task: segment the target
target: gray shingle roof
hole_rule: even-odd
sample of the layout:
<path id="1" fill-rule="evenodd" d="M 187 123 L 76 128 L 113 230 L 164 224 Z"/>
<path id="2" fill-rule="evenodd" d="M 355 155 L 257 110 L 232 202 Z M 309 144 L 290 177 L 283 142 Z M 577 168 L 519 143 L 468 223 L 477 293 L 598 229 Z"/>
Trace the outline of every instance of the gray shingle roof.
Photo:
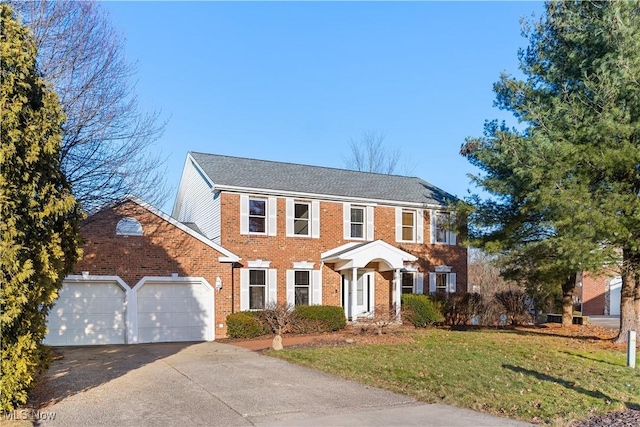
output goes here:
<path id="1" fill-rule="evenodd" d="M 362 172 L 332 168 L 253 159 L 191 152 L 193 158 L 214 184 L 261 189 L 351 197 L 378 200 L 419 203 L 435 205 L 446 205 L 450 202 L 455 201 L 455 197 L 419 178 Z"/>

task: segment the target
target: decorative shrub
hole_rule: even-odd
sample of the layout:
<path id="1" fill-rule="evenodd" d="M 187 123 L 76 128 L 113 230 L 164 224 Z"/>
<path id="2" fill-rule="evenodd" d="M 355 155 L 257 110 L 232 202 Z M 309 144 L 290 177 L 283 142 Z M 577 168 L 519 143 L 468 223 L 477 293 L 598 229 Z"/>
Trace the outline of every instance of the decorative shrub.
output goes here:
<path id="1" fill-rule="evenodd" d="M 294 310 L 293 305 L 286 303 L 276 303 L 272 302 L 266 305 L 264 310 L 260 312 L 259 320 L 276 334 L 279 335 L 290 331 L 297 320 L 297 314 Z"/>
<path id="2" fill-rule="evenodd" d="M 507 291 L 499 292 L 494 295 L 494 298 L 503 308 L 510 324 L 515 325 L 529 322 L 531 319 L 529 312 L 529 297 L 523 290 L 509 290 Z"/>
<path id="3" fill-rule="evenodd" d="M 402 318 L 416 327 L 425 327 L 444 322 L 445 319 L 442 310 L 442 304 L 434 298 L 428 295 L 410 294 L 404 294 L 402 297 Z"/>
<path id="4" fill-rule="evenodd" d="M 473 316 L 477 316 L 479 318 L 484 311 L 483 295 L 476 293 L 454 293 L 446 296 L 446 298 L 439 298 L 442 306 L 446 324 L 453 326 L 464 325 L 468 324 Z"/>
<path id="5" fill-rule="evenodd" d="M 227 325 L 227 336 L 230 338 L 254 338 L 263 335 L 268 334 L 272 332 L 271 328 L 264 324 L 260 319 L 260 312 L 248 311 L 243 311 L 228 315 L 226 319 Z"/>
<path id="6" fill-rule="evenodd" d="M 296 306 L 294 310 L 296 321 L 292 329 L 299 333 L 308 333 L 336 331 L 346 327 L 346 320 L 343 308 L 338 306 L 310 305 L 304 305 L 302 306 Z"/>

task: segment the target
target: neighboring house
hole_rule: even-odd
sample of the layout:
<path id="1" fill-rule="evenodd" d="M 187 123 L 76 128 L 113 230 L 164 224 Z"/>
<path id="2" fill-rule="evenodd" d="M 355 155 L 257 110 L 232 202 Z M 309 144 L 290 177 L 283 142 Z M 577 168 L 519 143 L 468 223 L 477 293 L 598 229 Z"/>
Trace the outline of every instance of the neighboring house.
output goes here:
<path id="1" fill-rule="evenodd" d="M 613 271 L 597 275 L 587 272 L 583 272 L 581 281 L 582 291 L 582 315 L 620 315 L 621 291 L 622 279 L 618 272 Z"/>
<path id="2" fill-rule="evenodd" d="M 300 304 L 319 304 L 343 306 L 347 317 L 352 320 L 372 314 L 377 307 L 400 307 L 400 293 L 436 293 L 465 292 L 467 285 L 467 251 L 445 225 L 450 222 L 449 204 L 456 200 L 453 196 L 419 178 L 361 172 L 330 168 L 199 153 L 188 153 L 173 211 L 173 217 L 182 222 L 194 224 L 205 236 L 241 258 L 235 266 L 233 289 L 234 310 L 260 310 L 273 301 Z"/>
<path id="3" fill-rule="evenodd" d="M 447 226 L 451 215 L 447 207 L 456 198 L 418 178 L 367 173 L 336 169 L 196 153 L 188 154 L 171 217 L 135 197 L 126 197 L 96 212 L 81 224 L 84 256 L 64 282 L 58 301 L 49 314 L 47 345 L 73 345 L 212 340 L 226 335 L 226 317 L 235 311 L 264 309 L 270 302 L 343 306 L 347 317 L 353 320 L 395 307 L 399 311 L 401 293 L 436 293 L 467 292 L 467 252 Z"/>

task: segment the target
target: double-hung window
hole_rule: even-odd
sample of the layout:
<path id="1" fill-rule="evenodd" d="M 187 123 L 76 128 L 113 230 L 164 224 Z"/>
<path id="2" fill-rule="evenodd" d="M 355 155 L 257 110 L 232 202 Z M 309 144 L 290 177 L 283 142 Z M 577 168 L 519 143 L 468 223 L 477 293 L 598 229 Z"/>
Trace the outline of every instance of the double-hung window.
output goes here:
<path id="1" fill-rule="evenodd" d="M 456 244 L 456 236 L 455 232 L 451 231 L 452 223 L 452 218 L 451 214 L 442 212 L 432 212 L 432 220 L 431 224 L 432 230 L 432 243 L 454 245 Z"/>
<path id="2" fill-rule="evenodd" d="M 249 233 L 266 233 L 267 225 L 267 199 L 249 198 Z"/>
<path id="3" fill-rule="evenodd" d="M 240 310 L 263 310 L 271 303 L 277 302 L 277 269 L 269 269 L 270 261 L 257 260 L 255 261 L 247 261 L 247 268 L 240 268 Z"/>
<path id="4" fill-rule="evenodd" d="M 250 234 L 276 236 L 276 230 L 277 220 L 276 216 L 277 208 L 277 198 L 273 197 L 265 197 L 242 194 L 240 196 L 240 234 Z"/>
<path id="5" fill-rule="evenodd" d="M 420 209 L 408 209 L 397 206 L 395 215 L 396 241 L 400 242 L 423 243 L 423 211 Z"/>
<path id="6" fill-rule="evenodd" d="M 402 275 L 402 294 L 410 294 L 414 293 L 415 272 L 403 272 Z"/>
<path id="7" fill-rule="evenodd" d="M 294 202 L 294 234 L 301 236 L 309 236 L 311 231 L 310 222 L 310 215 L 311 207 L 309 203 L 301 202 Z"/>
<path id="8" fill-rule="evenodd" d="M 320 202 L 316 200 L 309 201 L 303 200 L 296 200 L 292 198 L 286 198 L 286 233 L 287 237 L 295 237 L 320 238 Z"/>
<path id="9" fill-rule="evenodd" d="M 362 239 L 365 237 L 365 207 L 351 207 L 350 212 L 350 230 L 351 228 L 350 236 L 351 238 Z"/>
<path id="10" fill-rule="evenodd" d="M 293 269 L 286 270 L 286 280 L 287 302 L 288 304 L 297 306 L 302 305 L 317 305 L 322 304 L 322 283 L 320 270 L 313 270 L 314 263 L 306 261 L 293 262 Z"/>
<path id="11" fill-rule="evenodd" d="M 266 270 L 262 269 L 258 270 L 249 270 L 249 309 L 256 310 L 261 310 L 265 308 L 266 294 Z"/>
<path id="12" fill-rule="evenodd" d="M 295 271 L 294 275 L 295 279 L 294 286 L 294 303 L 296 306 L 301 305 L 309 305 L 310 301 L 310 275 L 311 271 L 307 270 L 303 270 L 301 271 Z"/>
<path id="13" fill-rule="evenodd" d="M 429 273 L 429 290 L 431 294 L 436 293 L 442 294 L 449 293 L 456 293 L 456 273 L 450 272 L 450 267 L 436 267 L 436 272 Z"/>
<path id="14" fill-rule="evenodd" d="M 344 240 L 365 240 L 372 241 L 374 233 L 374 225 L 373 218 L 374 210 L 373 206 L 364 206 L 345 203 L 344 206 Z"/>

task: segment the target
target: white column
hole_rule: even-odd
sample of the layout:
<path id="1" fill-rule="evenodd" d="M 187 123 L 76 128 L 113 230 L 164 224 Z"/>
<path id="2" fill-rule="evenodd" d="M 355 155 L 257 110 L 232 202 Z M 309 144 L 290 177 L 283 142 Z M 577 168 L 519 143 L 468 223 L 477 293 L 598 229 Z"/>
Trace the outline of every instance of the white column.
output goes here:
<path id="1" fill-rule="evenodd" d="M 349 306 L 350 302 L 349 295 L 349 290 L 350 282 L 347 278 L 347 276 L 346 271 L 345 271 L 342 278 L 343 283 L 342 284 L 341 291 L 343 294 L 343 304 L 345 315 L 345 319 L 349 320 Z"/>
<path id="2" fill-rule="evenodd" d="M 394 300 L 396 313 L 396 317 L 398 321 L 401 321 L 400 313 L 401 307 L 401 296 L 402 292 L 401 281 L 401 274 L 400 269 L 395 269 L 394 272 L 394 296 L 395 296 Z"/>
<path id="3" fill-rule="evenodd" d="M 356 288 L 357 284 L 357 268 L 353 268 L 352 270 L 351 291 L 351 310 L 352 322 L 356 322 L 357 317 L 356 312 L 357 290 Z"/>

